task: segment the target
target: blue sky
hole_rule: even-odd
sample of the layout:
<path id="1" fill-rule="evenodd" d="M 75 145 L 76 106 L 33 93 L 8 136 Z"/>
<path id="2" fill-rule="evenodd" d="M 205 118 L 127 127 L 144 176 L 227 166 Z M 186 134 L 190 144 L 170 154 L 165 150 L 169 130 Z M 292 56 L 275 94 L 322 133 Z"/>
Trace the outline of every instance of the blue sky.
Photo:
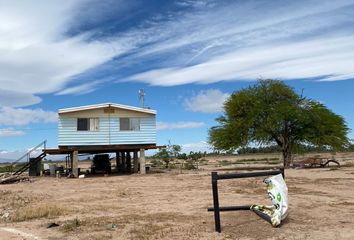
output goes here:
<path id="1" fill-rule="evenodd" d="M 144 88 L 146 92 L 146 105 L 158 111 L 158 144 L 181 144 L 185 151 L 207 149 L 207 129 L 216 124 L 214 119 L 221 114 L 223 101 L 233 92 L 254 83 L 259 78 L 273 78 L 283 80 L 300 93 L 303 89 L 306 96 L 321 101 L 338 114 L 344 116 L 350 128 L 354 128 L 354 19 L 354 1 L 211 1 L 206 0 L 146 1 L 141 0 L 119 1 L 78 0 L 68 1 L 5 1 L 0 2 L 0 158 L 13 158 L 46 138 L 50 147 L 57 147 L 57 110 L 61 108 L 108 102 L 139 106 L 138 90 Z M 352 131 L 349 138 L 354 138 Z"/>

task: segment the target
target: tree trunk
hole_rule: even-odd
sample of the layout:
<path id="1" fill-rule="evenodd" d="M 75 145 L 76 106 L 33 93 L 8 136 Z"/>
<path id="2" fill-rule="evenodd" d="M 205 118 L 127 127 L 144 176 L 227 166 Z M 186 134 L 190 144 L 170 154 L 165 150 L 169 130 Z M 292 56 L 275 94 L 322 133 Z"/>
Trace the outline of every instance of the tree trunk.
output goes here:
<path id="1" fill-rule="evenodd" d="M 291 152 L 289 147 L 284 148 L 282 149 L 283 161 L 284 168 L 288 168 L 290 167 L 291 159 Z"/>
<path id="2" fill-rule="evenodd" d="M 283 160 L 283 164 L 284 168 L 289 168 L 291 163 L 291 153 L 290 142 L 288 138 L 287 137 L 288 134 L 285 134 L 279 137 L 275 137 L 273 138 L 280 148 L 281 148 L 282 152 Z"/>

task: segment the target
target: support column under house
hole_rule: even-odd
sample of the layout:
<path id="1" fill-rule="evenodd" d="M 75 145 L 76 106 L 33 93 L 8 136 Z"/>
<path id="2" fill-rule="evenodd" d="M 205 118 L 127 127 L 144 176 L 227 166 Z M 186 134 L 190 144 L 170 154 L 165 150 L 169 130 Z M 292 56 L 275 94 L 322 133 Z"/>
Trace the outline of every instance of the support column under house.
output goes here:
<path id="1" fill-rule="evenodd" d="M 145 149 L 140 149 L 140 174 L 144 174 L 146 173 L 145 166 L 145 160 L 146 162 L 145 157 Z"/>
<path id="2" fill-rule="evenodd" d="M 71 162 L 71 170 L 72 174 L 76 177 L 78 177 L 78 151 L 74 151 L 70 154 Z"/>

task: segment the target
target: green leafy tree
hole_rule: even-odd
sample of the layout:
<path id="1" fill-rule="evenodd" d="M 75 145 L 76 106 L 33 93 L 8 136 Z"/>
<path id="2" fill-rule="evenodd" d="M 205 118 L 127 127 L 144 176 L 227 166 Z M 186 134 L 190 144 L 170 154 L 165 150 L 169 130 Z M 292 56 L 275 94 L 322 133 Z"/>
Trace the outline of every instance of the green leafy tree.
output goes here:
<path id="1" fill-rule="evenodd" d="M 160 159 L 164 162 L 165 166 L 165 168 L 169 168 L 170 164 L 173 160 L 179 156 L 181 150 L 181 146 L 177 145 L 168 145 L 167 147 L 159 150 L 154 156 L 155 158 L 159 158 Z"/>
<path id="2" fill-rule="evenodd" d="M 177 158 L 181 151 L 181 146 L 179 145 L 170 145 L 168 148 L 172 157 Z"/>
<path id="3" fill-rule="evenodd" d="M 241 147 L 247 146 L 251 143 L 257 143 L 261 145 L 266 145 L 277 144 L 280 148 L 282 152 L 285 167 L 289 167 L 291 162 L 291 154 L 298 145 L 302 144 L 328 148 L 335 150 L 347 146 L 349 141 L 347 137 L 348 129 L 344 120 L 341 116 L 335 114 L 327 108 L 320 102 L 300 96 L 290 87 L 281 81 L 273 80 L 259 80 L 256 84 L 247 88 L 233 93 L 224 105 L 224 114 L 215 120 L 220 124 L 209 129 L 209 143 L 217 150 L 235 150 Z"/>

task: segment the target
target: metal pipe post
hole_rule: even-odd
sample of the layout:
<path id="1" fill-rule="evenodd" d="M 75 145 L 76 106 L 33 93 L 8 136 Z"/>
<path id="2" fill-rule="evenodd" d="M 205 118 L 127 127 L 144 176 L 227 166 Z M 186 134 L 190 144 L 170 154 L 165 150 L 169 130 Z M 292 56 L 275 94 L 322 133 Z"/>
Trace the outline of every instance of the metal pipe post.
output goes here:
<path id="1" fill-rule="evenodd" d="M 217 183 L 218 179 L 218 175 L 217 172 L 212 172 L 212 186 L 213 196 L 214 212 L 215 226 L 215 230 L 220 233 L 221 231 L 220 214 L 219 204 L 218 191 L 218 187 Z"/>

